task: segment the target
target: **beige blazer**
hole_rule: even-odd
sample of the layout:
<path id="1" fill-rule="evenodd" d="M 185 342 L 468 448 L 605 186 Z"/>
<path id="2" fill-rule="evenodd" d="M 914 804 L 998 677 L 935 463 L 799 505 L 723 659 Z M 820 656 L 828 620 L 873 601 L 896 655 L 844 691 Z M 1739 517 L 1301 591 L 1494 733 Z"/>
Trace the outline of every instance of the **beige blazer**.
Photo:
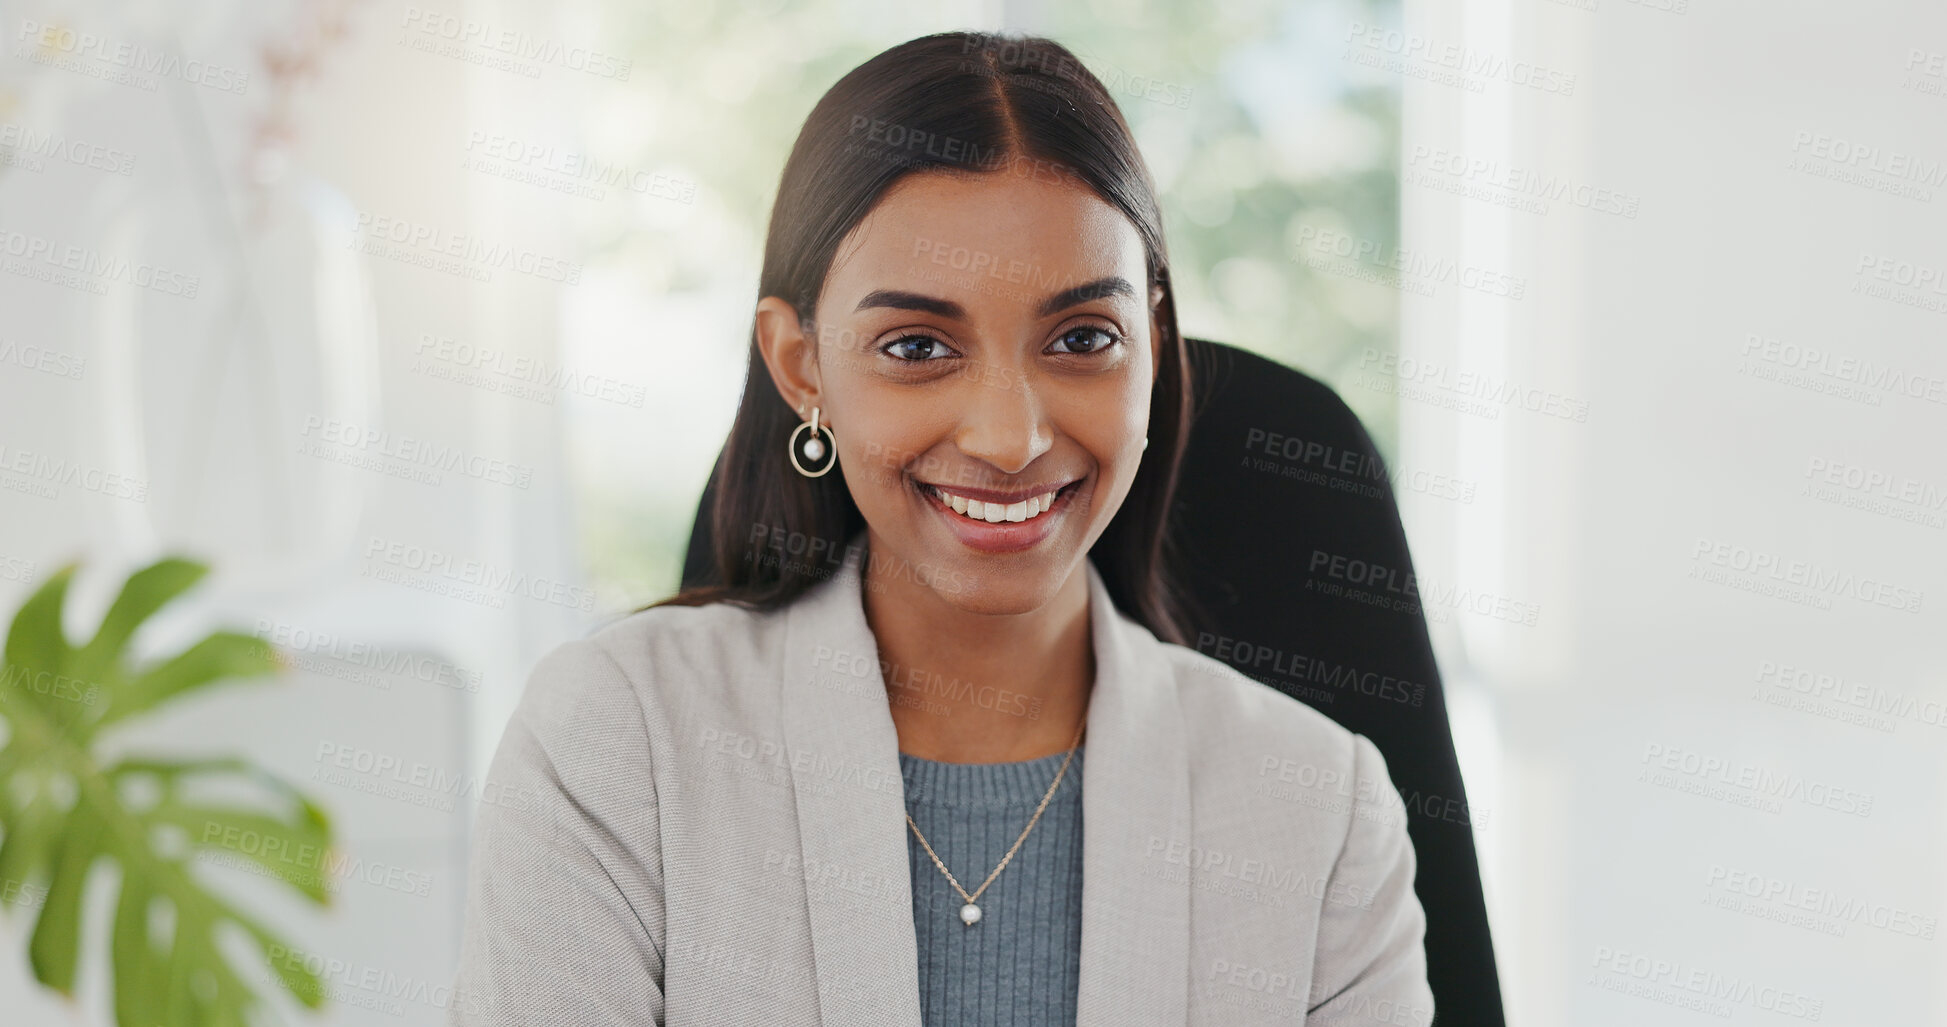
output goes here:
<path id="1" fill-rule="evenodd" d="M 491 764 L 488 786 L 534 800 L 483 805 L 475 829 L 451 1024 L 921 1025 L 902 772 L 886 687 L 862 604 L 862 532 L 833 575 L 783 609 L 761 614 L 726 604 L 644 610 L 552 651 L 535 668 Z M 1429 1024 L 1433 1011 L 1405 812 L 1375 746 L 1314 710 L 1197 651 L 1163 642 L 1113 606 L 1098 570 L 1085 560 L 1097 675 L 1088 714 L 1083 792 L 1084 873 L 1078 1017 L 1079 1025 Z"/>

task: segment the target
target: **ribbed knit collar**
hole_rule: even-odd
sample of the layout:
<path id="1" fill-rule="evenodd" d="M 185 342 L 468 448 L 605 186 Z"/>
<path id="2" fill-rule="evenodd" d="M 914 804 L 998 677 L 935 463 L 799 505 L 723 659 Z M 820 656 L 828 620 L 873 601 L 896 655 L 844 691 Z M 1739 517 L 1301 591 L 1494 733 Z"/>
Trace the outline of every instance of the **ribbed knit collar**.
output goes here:
<path id="1" fill-rule="evenodd" d="M 1031 809 L 1042 801 L 1066 757 L 1067 749 L 1034 759 L 999 763 L 949 763 L 898 753 L 908 802 L 935 806 L 1001 808 L 1025 806 Z M 1079 798 L 1086 745 L 1078 746 L 1050 806 Z"/>

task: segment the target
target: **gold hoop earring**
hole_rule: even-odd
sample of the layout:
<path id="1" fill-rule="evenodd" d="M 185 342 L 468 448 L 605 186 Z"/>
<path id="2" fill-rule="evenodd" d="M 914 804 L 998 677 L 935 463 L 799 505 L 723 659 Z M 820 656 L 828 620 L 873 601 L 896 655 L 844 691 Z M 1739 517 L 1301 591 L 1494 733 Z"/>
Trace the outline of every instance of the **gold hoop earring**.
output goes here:
<path id="1" fill-rule="evenodd" d="M 802 476 L 814 478 L 822 476 L 830 471 L 836 462 L 835 438 L 830 429 L 819 425 L 820 407 L 813 406 L 810 420 L 802 423 L 794 430 L 788 444 L 788 455 L 793 466 Z M 799 435 L 808 430 L 812 433 L 803 446 L 804 454 L 815 463 L 830 451 L 830 459 L 818 470 L 808 470 L 799 459 Z M 820 433 L 824 436 L 823 441 L 818 437 Z"/>

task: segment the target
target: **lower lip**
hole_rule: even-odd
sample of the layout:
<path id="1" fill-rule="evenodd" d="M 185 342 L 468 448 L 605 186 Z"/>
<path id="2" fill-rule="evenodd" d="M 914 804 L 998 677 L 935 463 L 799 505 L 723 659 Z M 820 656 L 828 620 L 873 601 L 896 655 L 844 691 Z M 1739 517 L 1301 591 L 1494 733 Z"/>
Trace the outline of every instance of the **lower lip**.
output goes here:
<path id="1" fill-rule="evenodd" d="M 1050 535 L 1058 519 L 1062 518 L 1080 486 L 1079 482 L 1066 487 L 1058 493 L 1053 505 L 1041 514 L 1021 522 L 975 520 L 957 512 L 929 489 L 915 482 L 912 486 L 920 495 L 923 502 L 945 518 L 949 527 L 964 545 L 980 551 L 994 553 L 1017 551 L 1034 546 Z"/>

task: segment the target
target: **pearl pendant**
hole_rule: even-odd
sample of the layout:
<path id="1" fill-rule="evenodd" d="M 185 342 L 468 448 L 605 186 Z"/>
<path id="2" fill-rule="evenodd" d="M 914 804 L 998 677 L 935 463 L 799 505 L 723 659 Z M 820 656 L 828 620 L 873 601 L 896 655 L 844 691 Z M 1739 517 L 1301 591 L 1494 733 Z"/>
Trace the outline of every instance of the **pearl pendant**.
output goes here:
<path id="1" fill-rule="evenodd" d="M 961 918 L 965 924 L 970 925 L 977 923 L 981 919 L 982 913 L 977 904 L 969 903 L 962 907 L 960 914 Z"/>
<path id="2" fill-rule="evenodd" d="M 804 452 L 811 460 L 816 461 L 822 458 L 825 452 L 825 446 L 821 439 L 814 436 L 806 441 L 804 447 Z"/>

